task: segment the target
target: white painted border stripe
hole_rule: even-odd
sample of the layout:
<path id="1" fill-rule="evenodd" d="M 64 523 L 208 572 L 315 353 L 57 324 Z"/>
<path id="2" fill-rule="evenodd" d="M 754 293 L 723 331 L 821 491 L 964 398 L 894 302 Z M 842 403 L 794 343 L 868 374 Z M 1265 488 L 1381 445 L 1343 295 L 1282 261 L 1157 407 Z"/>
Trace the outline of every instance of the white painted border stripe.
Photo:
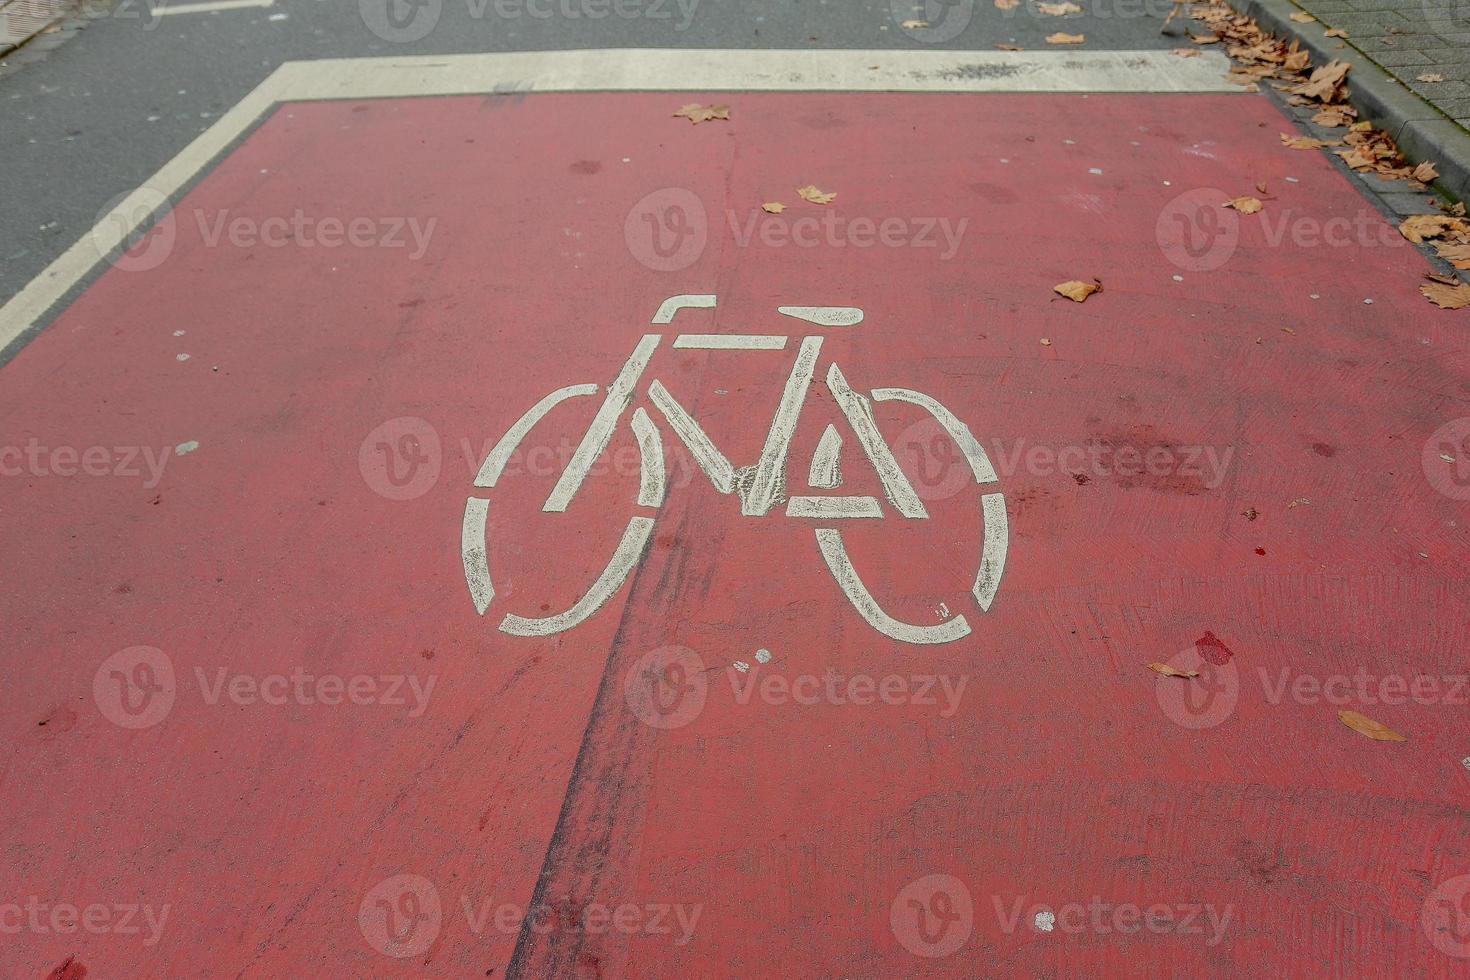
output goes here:
<path id="1" fill-rule="evenodd" d="M 1207 51 L 1196 58 L 1181 58 L 1166 51 L 982 51 L 601 49 L 591 50 L 327 60 L 286 64 L 292 98 L 321 99 L 473 94 L 495 91 L 680 91 L 1001 92 L 1239 92 L 1241 88 L 1223 80 L 1230 66 L 1223 52 Z"/>
<path id="2" fill-rule="evenodd" d="M 478 94 L 500 91 L 637 91 L 1039 92 L 1240 93 L 1244 90 L 1223 80 L 1230 66 L 1222 52 L 1206 51 L 1196 58 L 1180 58 L 1165 51 L 974 52 L 870 50 L 816 51 L 600 49 L 596 50 L 302 61 L 285 63 L 117 206 L 0 309 L 0 348 L 10 345 L 44 315 L 147 218 L 160 196 L 171 199 L 278 101 Z"/>
<path id="3" fill-rule="evenodd" d="M 676 337 L 673 347 L 677 349 L 699 349 L 710 350 L 733 349 L 762 350 L 783 350 L 789 337 L 777 335 L 731 335 L 681 334 Z"/>
<path id="4" fill-rule="evenodd" d="M 152 12 L 157 16 L 204 13 L 245 8 L 263 8 L 272 6 L 275 0 L 211 0 L 211 2 L 180 4 L 167 4 L 153 8 Z"/>

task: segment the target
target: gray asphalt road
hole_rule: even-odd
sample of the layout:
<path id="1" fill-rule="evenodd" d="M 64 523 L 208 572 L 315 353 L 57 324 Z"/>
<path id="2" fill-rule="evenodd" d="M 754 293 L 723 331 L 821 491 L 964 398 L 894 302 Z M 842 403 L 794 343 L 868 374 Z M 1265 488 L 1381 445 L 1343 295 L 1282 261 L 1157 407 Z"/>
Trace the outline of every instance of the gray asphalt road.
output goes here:
<path id="1" fill-rule="evenodd" d="M 943 48 L 987 51 L 1002 43 L 1040 49 L 1053 31 L 1085 34 L 1085 50 L 1178 47 L 1158 31 L 1171 0 L 1079 0 L 1082 12 L 1048 17 L 1030 0 L 1004 12 L 988 0 L 925 3 L 921 0 L 436 0 L 278 0 L 270 6 L 162 16 L 144 0 L 121 0 L 64 45 L 0 80 L 0 299 L 8 299 L 93 225 L 103 205 L 140 184 L 282 62 L 303 59 L 610 47 L 765 48 Z M 902 25 L 923 20 L 928 28 Z"/>

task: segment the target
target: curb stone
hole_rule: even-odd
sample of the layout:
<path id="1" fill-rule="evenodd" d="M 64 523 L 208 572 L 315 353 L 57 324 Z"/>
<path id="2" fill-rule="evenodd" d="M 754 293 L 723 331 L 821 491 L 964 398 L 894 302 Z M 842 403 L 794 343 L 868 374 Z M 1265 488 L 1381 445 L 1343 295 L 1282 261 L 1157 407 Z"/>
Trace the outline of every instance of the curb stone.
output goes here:
<path id="1" fill-rule="evenodd" d="M 1351 39 L 1326 38 L 1328 26 L 1318 21 L 1302 24 L 1289 20 L 1291 14 L 1303 11 L 1289 0 L 1226 0 L 1233 9 L 1255 19 L 1265 31 L 1284 38 L 1300 40 L 1301 46 L 1310 52 L 1315 67 L 1334 59 L 1349 63 L 1348 99 L 1359 111 L 1361 117 L 1387 132 L 1410 163 L 1432 161 L 1441 174 L 1434 186 L 1455 200 L 1470 200 L 1470 134 L 1442 112 L 1404 86 L 1351 44 Z"/>

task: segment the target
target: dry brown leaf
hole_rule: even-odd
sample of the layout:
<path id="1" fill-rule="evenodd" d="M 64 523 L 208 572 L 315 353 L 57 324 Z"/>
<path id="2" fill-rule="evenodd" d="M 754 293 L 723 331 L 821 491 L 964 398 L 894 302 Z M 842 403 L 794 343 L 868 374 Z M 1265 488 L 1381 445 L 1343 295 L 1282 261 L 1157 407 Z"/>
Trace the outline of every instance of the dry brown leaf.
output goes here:
<path id="1" fill-rule="evenodd" d="M 1062 32 L 1057 32 L 1050 35 L 1045 38 L 1046 43 L 1057 45 L 1069 45 L 1080 44 L 1085 41 L 1085 35 L 1081 34 L 1070 34 Z"/>
<path id="2" fill-rule="evenodd" d="M 1164 676 L 1187 679 L 1192 679 L 1200 676 L 1199 671 L 1189 670 L 1180 670 L 1164 663 L 1154 662 L 1147 665 L 1148 669 Z"/>
<path id="3" fill-rule="evenodd" d="M 1327 128 L 1338 128 L 1349 124 L 1354 118 L 1354 110 L 1348 106 L 1331 106 L 1318 111 L 1312 118 L 1312 123 Z"/>
<path id="4" fill-rule="evenodd" d="M 1255 197 L 1241 196 L 1226 202 L 1221 206 L 1232 208 L 1243 214 L 1253 214 L 1262 210 L 1263 206 L 1262 202 Z"/>
<path id="5" fill-rule="evenodd" d="M 1296 93 L 1326 103 L 1341 101 L 1343 85 L 1350 67 L 1347 62 L 1335 60 L 1314 70 L 1309 79 L 1292 90 Z"/>
<path id="6" fill-rule="evenodd" d="M 1043 346 L 1051 346 L 1051 342 L 1049 338 L 1041 338 L 1039 343 Z"/>
<path id="7" fill-rule="evenodd" d="M 1197 48 L 1181 48 L 1179 49 L 1173 49 L 1171 53 L 1176 56 L 1187 58 L 1192 58 L 1197 57 L 1201 54 Z"/>
<path id="8" fill-rule="evenodd" d="M 1440 175 L 1432 162 L 1425 161 L 1413 169 L 1412 174 L 1413 179 L 1428 184 Z"/>
<path id="9" fill-rule="evenodd" d="M 1456 310 L 1470 307 L 1470 284 L 1460 282 L 1450 285 L 1431 277 L 1432 281 L 1421 284 L 1420 291 L 1431 303 L 1443 309 Z"/>
<path id="10" fill-rule="evenodd" d="M 1289 15 L 1289 19 L 1294 22 L 1304 24 L 1316 22 L 1316 18 L 1310 14 L 1303 12 L 1297 12 Z"/>
<path id="11" fill-rule="evenodd" d="M 1216 34 L 1205 34 L 1197 35 L 1191 33 L 1189 36 L 1191 41 L 1198 45 L 1205 45 L 1218 43 L 1220 39 Z"/>
<path id="12" fill-rule="evenodd" d="M 996 44 L 996 49 L 1007 51 L 1022 51 L 1024 49 L 1017 45 L 1004 43 Z"/>
<path id="13" fill-rule="evenodd" d="M 1470 241 L 1470 222 L 1464 218 L 1445 214 L 1422 214 L 1408 217 L 1400 224 L 1399 229 L 1406 239 L 1416 244 L 1432 239 L 1445 238 L 1460 242 Z"/>
<path id="14" fill-rule="evenodd" d="M 997 9 L 1004 10 L 1012 10 L 1019 6 L 1021 0 L 994 0 L 994 5 Z"/>
<path id="15" fill-rule="evenodd" d="M 911 29 L 919 29 L 931 27 L 929 22 L 922 20 L 912 19 L 901 22 L 900 27 L 906 30 Z"/>
<path id="16" fill-rule="evenodd" d="M 1268 192 L 1267 187 L 1267 183 L 1263 181 L 1255 183 L 1255 189 L 1259 194 L 1266 195 Z"/>
<path id="17" fill-rule="evenodd" d="M 1448 262 L 1455 268 L 1459 270 L 1470 270 L 1470 244 L 1435 242 L 1435 247 L 1438 257 Z"/>
<path id="18" fill-rule="evenodd" d="M 779 214 L 785 211 L 787 206 L 779 202 L 766 202 L 761 205 L 761 209 L 766 213 Z"/>
<path id="19" fill-rule="evenodd" d="M 814 204 L 823 205 L 830 204 L 837 196 L 836 192 L 824 192 L 813 185 L 807 185 L 797 189 L 796 193 L 804 200 Z"/>
<path id="20" fill-rule="evenodd" d="M 1280 133 L 1280 139 L 1283 145 L 1290 149 L 1301 150 L 1314 150 L 1329 146 L 1341 145 L 1341 141 L 1332 141 L 1303 136 L 1295 136 L 1285 133 Z"/>
<path id="21" fill-rule="evenodd" d="M 694 103 L 683 106 L 672 115 L 687 118 L 694 124 L 715 119 L 728 120 L 730 108 L 728 105 L 711 105 L 707 106 Z"/>
<path id="22" fill-rule="evenodd" d="M 1058 3 L 1038 2 L 1037 7 L 1042 14 L 1049 16 L 1062 16 L 1073 13 L 1082 13 L 1082 8 L 1069 0 Z"/>
<path id="23" fill-rule="evenodd" d="M 1081 303 L 1094 293 L 1101 292 L 1103 287 L 1099 280 L 1094 279 L 1093 283 L 1088 283 L 1076 280 L 1067 281 L 1054 286 L 1054 292 L 1075 302 Z"/>
<path id="24" fill-rule="evenodd" d="M 1446 79 L 1442 74 L 1432 73 L 1423 73 L 1415 77 L 1417 81 L 1423 83 L 1437 83 L 1442 82 Z"/>
<path id="25" fill-rule="evenodd" d="M 1452 204 L 1436 199 L 1432 202 L 1436 208 L 1449 215 L 1463 217 L 1467 213 L 1465 204 L 1462 202 L 1456 202 Z"/>
<path id="26" fill-rule="evenodd" d="M 1340 721 L 1355 731 L 1373 740 L 1404 742 L 1405 738 L 1387 727 L 1355 711 L 1349 710 L 1343 710 L 1338 713 Z"/>
<path id="27" fill-rule="evenodd" d="M 1325 37 L 1330 38 L 1346 38 L 1350 36 L 1347 31 L 1339 28 L 1333 28 L 1325 31 Z"/>

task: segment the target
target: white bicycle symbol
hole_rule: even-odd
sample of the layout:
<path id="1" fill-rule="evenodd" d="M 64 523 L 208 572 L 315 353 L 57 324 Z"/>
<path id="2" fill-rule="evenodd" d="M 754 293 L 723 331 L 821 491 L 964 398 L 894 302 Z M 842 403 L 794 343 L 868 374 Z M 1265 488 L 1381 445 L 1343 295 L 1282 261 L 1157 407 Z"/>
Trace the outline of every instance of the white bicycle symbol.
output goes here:
<path id="1" fill-rule="evenodd" d="M 764 517 L 783 497 L 788 517 L 830 520 L 883 517 L 881 504 L 872 496 L 784 495 L 788 452 L 800 411 L 815 372 L 823 336 L 803 336 L 757 463 L 735 469 L 700 426 L 656 378 L 646 389 L 650 400 L 720 494 L 737 494 L 744 516 Z M 929 515 L 877 427 L 870 403 L 899 400 L 925 409 L 962 452 L 979 487 L 998 482 L 986 452 L 965 424 L 935 399 L 909 388 L 875 388 L 866 396 L 852 389 L 835 361 L 826 371 L 825 382 L 878 476 L 886 498 L 904 519 L 927 519 Z M 605 451 L 662 336 L 645 334 L 606 390 L 603 402 L 541 510 L 563 513 L 600 455 Z M 583 595 L 566 611 L 537 619 L 506 613 L 498 628 L 516 636 L 546 636 L 566 631 L 584 622 L 617 593 L 642 557 L 656 518 L 636 513 L 629 521 L 609 562 Z M 936 625 L 909 624 L 890 616 L 864 585 L 836 528 L 820 527 L 814 530 L 818 547 L 836 583 L 866 622 L 891 639 L 916 644 L 948 643 L 968 635 L 972 629 L 962 613 Z M 970 591 L 981 612 L 990 610 L 1007 560 L 1008 525 L 1003 493 L 991 491 L 980 496 L 984 529 L 977 574 Z M 495 597 L 487 555 L 486 527 L 490 500 L 470 495 L 464 510 L 461 548 L 466 581 L 477 613 L 484 617 Z M 542 399 L 513 424 L 484 460 L 472 485 L 493 490 L 512 454 L 550 410 L 570 399 L 598 394 L 598 384 L 563 386 Z M 630 422 L 641 456 L 638 506 L 656 511 L 664 501 L 666 485 L 661 434 L 645 409 L 636 408 Z M 790 338 L 784 335 L 677 334 L 674 349 L 765 351 L 785 349 Z M 841 435 L 829 424 L 820 439 L 809 468 L 808 483 L 814 490 L 839 487 Z M 864 312 L 854 307 L 782 307 L 780 313 L 824 327 L 851 327 L 861 322 Z M 669 324 L 680 309 L 715 307 L 715 295 L 687 294 L 665 299 L 652 320 L 655 325 Z"/>

